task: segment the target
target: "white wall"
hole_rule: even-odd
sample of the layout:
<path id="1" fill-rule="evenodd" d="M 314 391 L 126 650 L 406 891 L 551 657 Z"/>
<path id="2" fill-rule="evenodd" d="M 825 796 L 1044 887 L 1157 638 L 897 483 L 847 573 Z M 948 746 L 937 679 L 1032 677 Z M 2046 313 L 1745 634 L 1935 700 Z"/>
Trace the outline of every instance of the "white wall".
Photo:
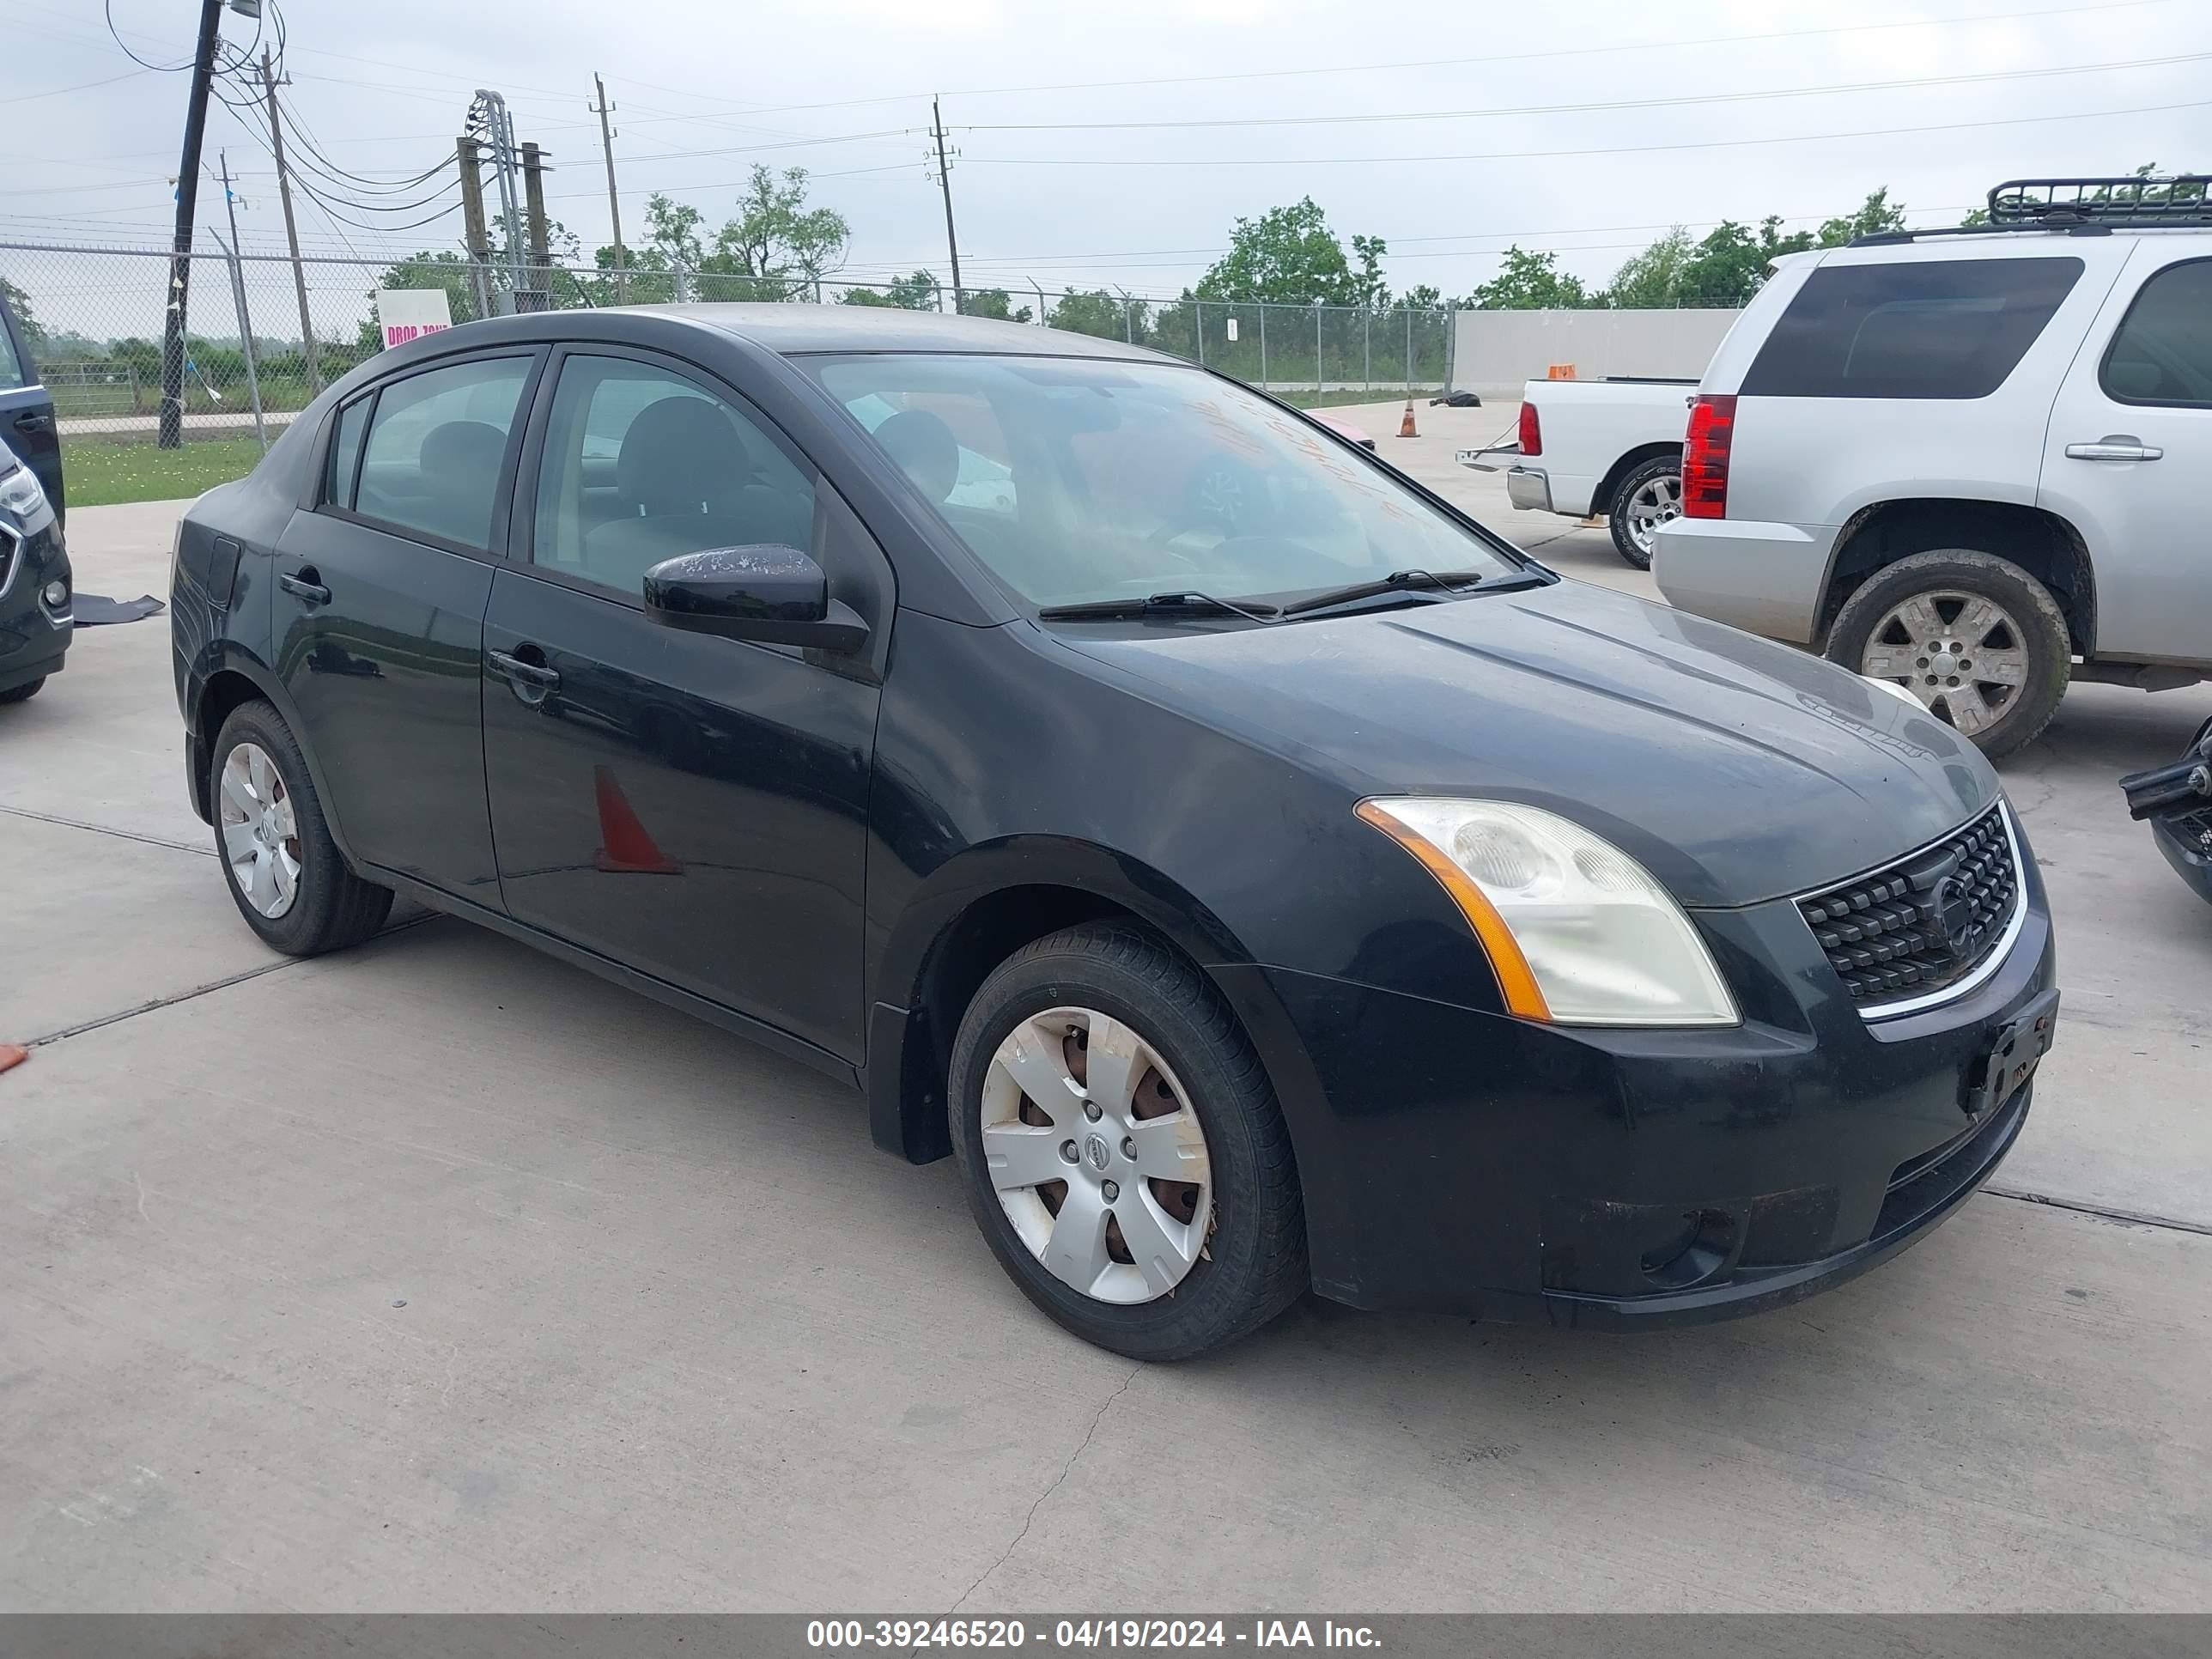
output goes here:
<path id="1" fill-rule="evenodd" d="M 1477 310 L 1455 313 L 1451 375 L 1452 386 L 1486 395 L 1517 394 L 1523 380 L 1545 378 L 1550 364 L 1571 363 L 1579 380 L 1601 379 L 1610 375 L 1698 378 L 1737 316 L 1737 310 Z"/>

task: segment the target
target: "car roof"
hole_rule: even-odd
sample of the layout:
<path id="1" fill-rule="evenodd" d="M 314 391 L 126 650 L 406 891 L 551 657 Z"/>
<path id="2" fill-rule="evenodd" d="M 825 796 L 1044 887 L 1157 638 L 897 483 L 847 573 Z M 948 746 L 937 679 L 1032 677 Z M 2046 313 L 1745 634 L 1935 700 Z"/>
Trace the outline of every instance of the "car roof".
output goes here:
<path id="1" fill-rule="evenodd" d="M 778 355 L 842 352 L 942 352 L 1103 358 L 1181 364 L 1183 359 L 1120 341 L 1012 322 L 886 307 L 792 303 L 718 303 L 614 308 L 602 314 L 671 317 L 720 329 Z"/>

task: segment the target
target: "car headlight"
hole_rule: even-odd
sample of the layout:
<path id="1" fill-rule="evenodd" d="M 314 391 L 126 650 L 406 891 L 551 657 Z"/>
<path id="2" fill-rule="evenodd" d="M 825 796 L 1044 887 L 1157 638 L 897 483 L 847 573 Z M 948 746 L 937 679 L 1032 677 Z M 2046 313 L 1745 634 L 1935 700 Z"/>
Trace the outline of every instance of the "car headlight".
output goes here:
<path id="1" fill-rule="evenodd" d="M 35 533 L 52 520 L 52 512 L 35 472 L 15 459 L 4 446 L 0 446 L 0 509 L 12 513 L 21 521 L 26 533 Z"/>
<path id="2" fill-rule="evenodd" d="M 1682 909 L 1639 863 L 1599 836 L 1555 813 L 1519 804 L 1449 798 L 1397 798 L 1365 799 L 1358 814 L 1412 853 L 1449 893 L 1488 953 L 1510 1013 L 1558 1024 L 1618 1026 L 1711 1026 L 1739 1024 L 1740 1014 L 1703 941 Z"/>

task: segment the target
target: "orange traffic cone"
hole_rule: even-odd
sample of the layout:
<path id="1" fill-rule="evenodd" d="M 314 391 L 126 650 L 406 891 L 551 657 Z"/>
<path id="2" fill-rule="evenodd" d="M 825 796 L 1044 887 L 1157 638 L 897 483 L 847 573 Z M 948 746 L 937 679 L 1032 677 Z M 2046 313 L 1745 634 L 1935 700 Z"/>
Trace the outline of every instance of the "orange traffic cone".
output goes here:
<path id="1" fill-rule="evenodd" d="M 0 1042 L 0 1072 L 4 1072 L 22 1062 L 29 1057 L 27 1048 L 21 1045 Z"/>
<path id="2" fill-rule="evenodd" d="M 1413 401 L 1409 395 L 1406 404 L 1398 436 L 1401 438 L 1414 438 L 1419 435 L 1416 428 Z"/>
<path id="3" fill-rule="evenodd" d="M 602 764 L 594 768 L 594 784 L 598 813 L 602 830 L 602 845 L 594 856 L 594 867 L 605 873 L 682 874 L 681 866 L 668 859 L 642 825 L 609 768 Z"/>

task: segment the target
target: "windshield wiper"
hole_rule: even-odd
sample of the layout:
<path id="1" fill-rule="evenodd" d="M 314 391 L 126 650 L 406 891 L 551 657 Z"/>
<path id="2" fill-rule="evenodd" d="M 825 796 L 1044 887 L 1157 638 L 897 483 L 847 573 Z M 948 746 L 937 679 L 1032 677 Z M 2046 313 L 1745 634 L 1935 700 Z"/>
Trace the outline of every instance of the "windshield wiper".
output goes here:
<path id="1" fill-rule="evenodd" d="M 1151 617 L 1213 612 L 1232 613 L 1261 623 L 1277 622 L 1284 613 L 1281 608 L 1262 603 L 1252 607 L 1197 592 L 1165 592 L 1138 599 L 1108 599 L 1044 607 L 1037 614 L 1042 620 L 1100 620 L 1139 619 Z"/>
<path id="2" fill-rule="evenodd" d="M 1469 592 L 1489 579 L 1487 573 L 1471 571 L 1450 572 L 1439 574 L 1417 568 L 1393 572 L 1382 578 L 1320 592 L 1283 607 L 1284 616 L 1303 615 L 1388 593 L 1432 589 L 1457 593 Z"/>

